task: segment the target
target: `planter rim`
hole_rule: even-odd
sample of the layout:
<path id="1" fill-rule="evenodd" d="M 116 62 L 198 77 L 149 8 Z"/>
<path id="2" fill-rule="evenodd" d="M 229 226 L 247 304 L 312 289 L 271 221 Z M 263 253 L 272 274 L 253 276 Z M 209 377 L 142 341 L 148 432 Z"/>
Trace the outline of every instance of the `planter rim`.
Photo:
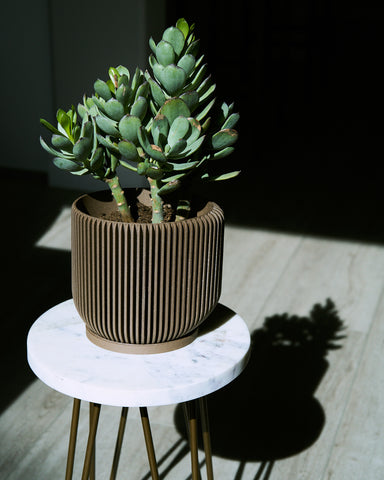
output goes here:
<path id="1" fill-rule="evenodd" d="M 221 207 L 216 203 L 212 201 L 207 201 L 204 207 L 200 210 L 198 210 L 194 216 L 180 221 L 171 221 L 159 223 L 141 222 L 125 222 L 103 218 L 85 211 L 86 209 L 79 208 L 79 203 L 88 197 L 91 198 L 94 192 L 90 192 L 81 195 L 74 200 L 72 204 L 72 209 L 76 211 L 80 214 L 89 217 L 94 221 L 103 224 L 121 224 L 121 225 L 139 228 L 162 228 L 166 225 L 178 224 L 186 222 L 195 222 L 209 215 L 215 210 L 223 213 Z M 106 203 L 114 204 L 112 200 L 106 201 L 104 202 Z M 105 203 L 101 200 L 94 199 L 101 203 Z"/>

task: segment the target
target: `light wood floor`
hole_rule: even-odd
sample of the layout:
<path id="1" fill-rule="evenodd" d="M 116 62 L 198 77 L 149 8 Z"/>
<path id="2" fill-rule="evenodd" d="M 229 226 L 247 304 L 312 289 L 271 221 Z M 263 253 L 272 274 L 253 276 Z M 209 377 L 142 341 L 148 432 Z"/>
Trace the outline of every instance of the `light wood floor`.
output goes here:
<path id="1" fill-rule="evenodd" d="M 296 351 L 287 341 L 285 353 L 273 358 L 273 348 L 264 356 L 255 350 L 255 358 L 237 384 L 210 399 L 215 478 L 221 480 L 378 480 L 384 478 L 384 247 L 378 245 L 303 236 L 226 226 L 224 277 L 221 302 L 238 312 L 258 338 L 265 319 L 276 314 L 307 316 L 316 303 L 324 305 L 327 297 L 333 301 L 346 328 L 337 343 L 341 348 L 323 351 L 324 355 L 303 357 L 303 362 L 313 362 L 313 379 L 311 371 L 301 382 L 297 370 L 279 362 L 289 350 Z M 71 406 L 71 399 L 53 391 L 36 379 L 3 413 L 0 419 L 0 478 L 4 480 L 54 480 L 64 478 L 65 464 Z M 185 480 L 189 478 L 189 459 L 184 436 L 179 427 L 181 413 L 175 406 L 149 409 L 161 475 L 166 479 Z M 118 478 L 149 479 L 148 468 L 138 414 L 134 408 L 130 410 Z M 97 479 L 107 479 L 120 412 L 114 408 L 103 407 L 97 450 Z M 74 479 L 79 478 L 87 430 L 87 410 L 83 404 L 80 426 L 79 453 L 76 459 Z M 60 243 L 59 237 L 51 234 L 51 238 L 41 240 L 39 248 L 46 242 Z M 268 406 L 268 385 L 273 385 L 275 394 Z M 69 217 L 63 212 L 57 236 Z M 61 248 L 66 248 L 67 236 L 61 240 Z M 318 365 L 324 366 L 319 376 Z"/>

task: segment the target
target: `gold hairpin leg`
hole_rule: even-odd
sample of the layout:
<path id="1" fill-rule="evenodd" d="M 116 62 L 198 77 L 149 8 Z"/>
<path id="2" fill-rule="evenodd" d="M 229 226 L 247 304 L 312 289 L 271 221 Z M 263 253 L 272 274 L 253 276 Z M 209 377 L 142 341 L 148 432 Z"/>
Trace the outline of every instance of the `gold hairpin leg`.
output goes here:
<path id="1" fill-rule="evenodd" d="M 115 480 L 117 472 L 120 456 L 121 450 L 125 429 L 128 411 L 128 407 L 123 407 L 122 409 L 119 427 L 116 443 L 113 461 L 110 478 L 110 480 Z"/>
<path id="2" fill-rule="evenodd" d="M 207 480 L 213 480 L 214 478 L 213 474 L 212 455 L 210 435 L 207 400 L 206 396 L 199 399 L 199 404 L 200 408 L 202 429 L 204 450 L 205 452 L 206 467 L 207 473 Z"/>
<path id="3" fill-rule="evenodd" d="M 146 407 L 140 407 L 140 412 L 145 441 L 152 478 L 154 480 L 159 480 L 159 477 L 153 442 L 150 426 L 148 414 Z"/>
<path id="4" fill-rule="evenodd" d="M 93 403 L 90 406 L 90 426 L 87 445 L 82 476 L 80 480 L 89 480 L 90 477 L 93 480 L 92 476 L 95 472 L 94 464 L 95 460 L 95 441 L 99 418 L 101 405 Z M 91 464 L 93 465 L 91 469 Z"/>
<path id="5" fill-rule="evenodd" d="M 81 401 L 75 398 L 73 401 L 72 418 L 71 423 L 69 443 L 68 450 L 65 480 L 70 480 L 72 479 L 74 463 L 77 436 L 79 417 L 80 405 Z"/>
<path id="6" fill-rule="evenodd" d="M 194 400 L 186 403 L 187 410 L 188 424 L 191 458 L 192 480 L 200 480 L 200 472 L 198 456 L 198 440 L 197 423 L 196 404 Z"/>

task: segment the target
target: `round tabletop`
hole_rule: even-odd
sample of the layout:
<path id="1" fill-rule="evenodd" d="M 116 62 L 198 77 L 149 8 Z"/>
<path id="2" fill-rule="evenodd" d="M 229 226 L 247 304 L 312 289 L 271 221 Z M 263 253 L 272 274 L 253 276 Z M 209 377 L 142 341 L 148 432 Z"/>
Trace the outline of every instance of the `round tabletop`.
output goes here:
<path id="1" fill-rule="evenodd" d="M 86 338 L 85 325 L 79 316 L 72 300 L 68 300 L 50 309 L 37 319 L 29 331 L 27 342 L 28 360 L 30 367 L 43 382 L 55 390 L 75 398 L 105 405 L 134 407 L 173 404 L 201 397 L 221 388 L 236 378 L 246 366 L 250 349 L 250 337 L 248 329 L 242 318 L 231 310 L 219 304 L 200 329 L 197 337 L 191 344 L 171 352 L 151 354 L 128 354 L 109 351 L 95 345 Z"/>

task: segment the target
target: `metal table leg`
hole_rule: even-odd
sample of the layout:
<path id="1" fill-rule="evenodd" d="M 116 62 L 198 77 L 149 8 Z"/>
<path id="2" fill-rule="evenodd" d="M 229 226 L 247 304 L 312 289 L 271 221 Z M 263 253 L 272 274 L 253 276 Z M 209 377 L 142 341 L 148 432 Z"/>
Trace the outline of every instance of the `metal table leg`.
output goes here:
<path id="1" fill-rule="evenodd" d="M 206 467 L 207 473 L 207 480 L 213 480 L 214 478 L 213 473 L 212 456 L 210 435 L 209 424 L 208 409 L 207 402 L 207 397 L 203 397 L 199 399 L 199 404 L 200 408 L 202 429 L 204 450 L 205 452 Z"/>
<path id="2" fill-rule="evenodd" d="M 197 420 L 196 403 L 194 400 L 186 402 L 187 410 L 188 424 L 189 436 L 191 455 L 191 460 L 192 480 L 200 480 L 200 472 L 198 456 L 198 441 Z"/>
<path id="3" fill-rule="evenodd" d="M 72 479 L 74 463 L 75 452 L 77 436 L 79 418 L 79 414 L 81 401 L 78 399 L 74 399 L 73 402 L 72 418 L 71 423 L 69 443 L 68 450 L 65 480 L 70 480 Z"/>
<path id="4" fill-rule="evenodd" d="M 110 480 L 115 480 L 117 472 L 118 465 L 120 457 L 121 450 L 125 429 L 128 411 L 128 407 L 123 407 L 122 409 L 119 427 L 116 443 L 113 461 L 110 478 Z"/>
<path id="5" fill-rule="evenodd" d="M 95 448 L 95 441 L 99 418 L 101 405 L 93 403 L 91 408 L 90 419 L 90 429 L 88 439 L 86 452 L 81 480 L 88 480 L 91 472 L 91 465 L 94 461 L 95 453 L 94 446 Z"/>
<path id="6" fill-rule="evenodd" d="M 159 480 L 159 477 L 153 442 L 150 426 L 148 414 L 146 407 L 140 407 L 140 411 L 142 423 L 146 446 L 151 473 L 153 480 Z"/>

